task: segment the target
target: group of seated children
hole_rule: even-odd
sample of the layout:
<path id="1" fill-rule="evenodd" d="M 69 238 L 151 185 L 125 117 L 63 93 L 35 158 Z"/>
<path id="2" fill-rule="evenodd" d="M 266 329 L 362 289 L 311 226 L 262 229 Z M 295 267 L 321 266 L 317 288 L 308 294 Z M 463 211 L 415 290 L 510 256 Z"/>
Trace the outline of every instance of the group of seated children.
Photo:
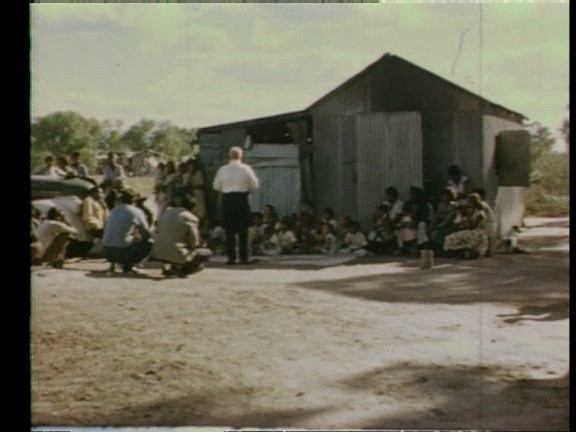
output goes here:
<path id="1" fill-rule="evenodd" d="M 436 206 L 432 205 L 424 190 L 418 187 L 410 187 L 406 202 L 400 201 L 397 189 L 389 186 L 385 191 L 384 201 L 377 207 L 372 219 L 372 228 L 364 232 L 359 223 L 346 216 L 336 217 L 332 208 L 326 208 L 317 220 L 310 212 L 305 211 L 280 218 L 272 205 L 266 205 L 262 212 L 254 212 L 249 230 L 249 242 L 252 255 L 315 254 L 353 254 L 358 256 L 371 255 L 417 255 L 420 249 L 432 249 L 439 255 L 467 258 L 481 257 L 489 254 L 489 247 L 494 229 L 494 214 L 485 200 L 485 192 L 480 188 L 466 196 L 458 196 L 453 188 L 447 187 L 443 190 Z M 217 254 L 223 253 L 225 246 L 225 231 L 216 223 L 210 234 L 212 250 Z"/>

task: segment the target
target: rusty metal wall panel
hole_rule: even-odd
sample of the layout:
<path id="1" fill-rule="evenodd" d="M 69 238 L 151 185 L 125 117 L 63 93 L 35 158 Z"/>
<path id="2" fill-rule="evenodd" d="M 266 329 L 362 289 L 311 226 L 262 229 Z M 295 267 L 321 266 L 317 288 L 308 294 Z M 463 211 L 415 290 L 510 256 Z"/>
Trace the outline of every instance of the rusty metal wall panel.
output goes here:
<path id="1" fill-rule="evenodd" d="M 358 201 L 358 219 L 362 225 L 363 229 L 367 229 L 376 207 L 383 201 L 384 189 L 389 186 L 393 186 L 398 189 L 401 199 L 405 199 L 410 186 L 422 186 L 422 143 L 421 120 L 419 113 L 371 113 L 356 116 L 356 130 L 358 173 L 357 191 Z"/>

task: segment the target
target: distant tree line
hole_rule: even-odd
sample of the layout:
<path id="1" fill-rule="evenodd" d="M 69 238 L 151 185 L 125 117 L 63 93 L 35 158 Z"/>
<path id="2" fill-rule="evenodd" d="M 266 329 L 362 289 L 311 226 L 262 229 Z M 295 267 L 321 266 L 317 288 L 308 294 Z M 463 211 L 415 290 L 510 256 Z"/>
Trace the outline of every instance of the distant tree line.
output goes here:
<path id="1" fill-rule="evenodd" d="M 124 129 L 123 121 L 116 121 L 108 120 L 100 121 L 94 118 L 86 118 L 76 112 L 68 111 L 62 111 L 35 118 L 31 126 L 31 170 L 40 165 L 47 154 L 60 155 L 68 155 L 72 152 L 77 151 L 81 154 L 81 160 L 93 172 L 97 165 L 97 154 L 111 151 L 118 152 L 139 151 L 147 149 L 158 151 L 165 154 L 167 158 L 177 161 L 182 157 L 192 153 L 192 145 L 196 138 L 196 130 L 183 128 L 173 125 L 168 121 L 159 121 L 144 119 Z"/>

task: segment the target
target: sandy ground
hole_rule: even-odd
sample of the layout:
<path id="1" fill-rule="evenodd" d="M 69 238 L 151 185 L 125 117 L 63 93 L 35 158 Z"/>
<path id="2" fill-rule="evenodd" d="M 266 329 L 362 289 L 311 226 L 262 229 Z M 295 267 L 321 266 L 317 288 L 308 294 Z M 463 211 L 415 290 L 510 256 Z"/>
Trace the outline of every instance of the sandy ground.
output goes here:
<path id="1" fill-rule="evenodd" d="M 215 260 L 203 271 L 187 279 L 161 279 L 159 267 L 150 262 L 143 277 L 107 276 L 103 259 L 69 263 L 65 269 L 33 268 L 31 280 L 32 424 L 37 425 L 181 425 L 250 427 L 400 429 L 482 429 L 569 430 L 569 292 L 568 219 L 529 219 L 519 245 L 531 253 L 524 255 L 500 255 L 470 262 L 437 258 L 435 268 L 421 271 L 418 259 L 387 257 L 328 263 L 313 259 L 263 261 L 248 268 L 228 267 Z"/>

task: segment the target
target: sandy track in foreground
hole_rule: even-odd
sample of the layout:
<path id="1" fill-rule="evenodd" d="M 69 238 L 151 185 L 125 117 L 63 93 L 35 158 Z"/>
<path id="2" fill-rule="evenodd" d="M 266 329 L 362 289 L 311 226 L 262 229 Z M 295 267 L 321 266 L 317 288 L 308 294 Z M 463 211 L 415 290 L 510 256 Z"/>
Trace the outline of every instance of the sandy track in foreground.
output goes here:
<path id="1" fill-rule="evenodd" d="M 387 259 L 382 263 L 357 263 L 316 270 L 274 268 L 263 265 L 247 271 L 215 266 L 185 280 L 107 277 L 98 271 L 107 267 L 100 261 L 70 264 L 66 270 L 35 269 L 32 275 L 32 311 L 31 324 L 33 425 L 196 425 L 325 428 L 463 428 L 549 430 L 568 429 L 568 254 L 561 246 L 567 243 L 567 220 L 534 220 L 540 227 L 525 231 L 523 244 L 536 246 L 531 255 L 500 255 L 487 260 L 468 262 L 441 259 L 431 271 L 418 270 L 417 261 Z M 145 270 L 155 278 L 160 270 Z"/>

